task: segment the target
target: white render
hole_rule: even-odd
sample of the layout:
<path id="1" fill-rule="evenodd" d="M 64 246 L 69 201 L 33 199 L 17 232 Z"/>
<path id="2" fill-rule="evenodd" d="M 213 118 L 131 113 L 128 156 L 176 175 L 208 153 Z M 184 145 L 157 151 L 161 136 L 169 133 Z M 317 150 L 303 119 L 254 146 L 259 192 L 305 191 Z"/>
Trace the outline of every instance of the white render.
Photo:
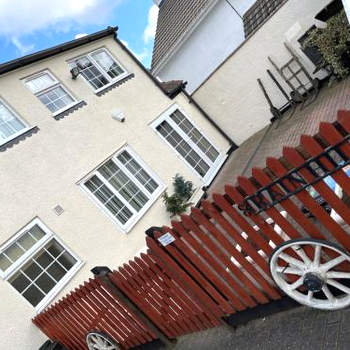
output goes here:
<path id="1" fill-rule="evenodd" d="M 310 73 L 316 68 L 300 49 L 300 45 L 297 40 L 314 24 L 318 25 L 323 22 L 316 21 L 313 17 L 328 4 L 331 0 L 315 0 L 309 1 L 289 0 L 250 37 L 191 95 L 213 119 L 225 130 L 235 143 L 239 145 L 255 133 L 270 123 L 271 115 L 267 101 L 257 83 L 257 78 L 261 79 L 275 107 L 279 108 L 284 105 L 287 101 L 268 76 L 266 70 L 270 69 L 280 82 L 288 93 L 291 89 L 285 84 L 268 61 L 268 55 L 280 66 L 286 63 L 291 57 L 284 45 L 284 41 L 296 52 Z M 320 78 L 325 77 L 319 72 L 316 76 Z"/>
<path id="2" fill-rule="evenodd" d="M 152 71 L 153 75 L 165 81 L 176 79 L 181 79 L 188 82 L 186 89 L 191 94 L 228 56 L 244 41 L 244 35 L 243 24 L 241 19 L 228 4 L 225 0 L 214 0 L 192 26 L 183 36 L 178 44 Z M 256 0 L 229 0 L 232 5 L 241 16 Z"/>
<path id="3" fill-rule="evenodd" d="M 79 185 L 82 179 L 127 143 L 147 165 L 162 181 L 171 193 L 172 177 L 177 173 L 192 181 L 197 189 L 191 201 L 195 202 L 201 197 L 203 182 L 186 164 L 158 135 L 151 127 L 152 122 L 175 104 L 182 108 L 194 123 L 217 148 L 222 156 L 230 146 L 225 140 L 182 93 L 172 100 L 167 97 L 124 50 L 110 36 L 37 62 L 0 76 L 0 98 L 31 126 L 37 126 L 41 130 L 0 153 L 0 206 L 1 210 L 0 231 L 0 247 L 37 216 L 84 264 L 54 300 L 62 296 L 93 275 L 89 270 L 97 265 L 115 268 L 131 259 L 145 247 L 145 230 L 152 226 L 159 226 L 170 223 L 160 196 L 128 233 L 124 233 L 86 194 Z M 2 349 L 38 349 L 46 338 L 31 322 L 31 318 L 36 314 L 35 310 L 7 281 L 0 278 L 0 328 L 2 335 Z M 82 76 L 72 80 L 68 63 L 71 59 L 103 47 L 107 48 L 130 73 L 136 76 L 99 98 Z M 22 79 L 44 70 L 52 72 L 77 100 L 84 100 L 87 104 L 59 121 L 55 120 L 50 112 L 25 85 Z M 121 110 L 125 116 L 125 123 L 111 118 L 114 110 Z M 58 205 L 64 209 L 63 214 L 57 215 L 53 209 Z"/>

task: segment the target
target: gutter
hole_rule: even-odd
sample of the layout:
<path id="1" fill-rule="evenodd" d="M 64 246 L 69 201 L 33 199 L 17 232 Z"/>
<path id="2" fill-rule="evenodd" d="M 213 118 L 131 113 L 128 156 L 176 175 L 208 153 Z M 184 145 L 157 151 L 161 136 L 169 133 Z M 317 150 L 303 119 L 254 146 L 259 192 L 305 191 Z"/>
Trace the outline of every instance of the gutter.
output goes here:
<path id="1" fill-rule="evenodd" d="M 80 46 L 116 33 L 119 27 L 110 27 L 110 26 L 105 29 L 93 34 L 88 35 L 84 37 L 77 39 L 40 51 L 34 53 L 5 63 L 0 65 L 0 75 L 7 73 L 14 70 L 25 66 L 31 64 L 40 60 L 45 59 L 58 54 Z"/>
<path id="2" fill-rule="evenodd" d="M 168 97 L 169 97 L 167 93 L 165 92 L 160 83 L 150 72 L 134 55 L 118 38 L 117 35 L 117 31 L 116 31 L 112 34 L 114 34 L 114 39 L 120 46 L 135 62 L 138 66 L 153 82 L 162 92 L 162 93 Z"/>

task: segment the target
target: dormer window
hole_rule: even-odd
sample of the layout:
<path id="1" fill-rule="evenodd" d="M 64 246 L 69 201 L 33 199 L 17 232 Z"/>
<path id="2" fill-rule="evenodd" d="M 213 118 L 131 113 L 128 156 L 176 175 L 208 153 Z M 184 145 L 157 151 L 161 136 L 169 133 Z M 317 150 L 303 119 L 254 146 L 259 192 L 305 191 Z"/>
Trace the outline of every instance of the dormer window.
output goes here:
<path id="1" fill-rule="evenodd" d="M 93 88 L 97 92 L 125 77 L 128 73 L 114 57 L 105 49 L 100 49 L 83 56 L 76 59 L 70 63 L 72 67 L 78 67 L 80 73 L 88 82 Z"/>
<path id="2" fill-rule="evenodd" d="M 73 106 L 78 103 L 78 102 L 66 88 L 48 71 L 45 71 L 26 79 L 25 84 L 42 103 L 55 115 L 60 113 Z"/>

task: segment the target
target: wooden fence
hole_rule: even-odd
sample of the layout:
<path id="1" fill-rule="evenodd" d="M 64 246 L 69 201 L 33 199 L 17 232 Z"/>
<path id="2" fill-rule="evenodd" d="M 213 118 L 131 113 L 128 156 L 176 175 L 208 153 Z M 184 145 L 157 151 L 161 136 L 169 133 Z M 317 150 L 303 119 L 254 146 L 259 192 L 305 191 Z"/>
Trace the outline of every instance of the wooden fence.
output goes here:
<path id="1" fill-rule="evenodd" d="M 282 297 L 282 293 L 275 285 L 270 276 L 268 260 L 275 247 L 290 239 L 309 237 L 336 242 L 345 249 L 350 250 L 350 236 L 347 228 L 350 223 L 350 209 L 343 199 L 350 194 L 350 180 L 344 169 L 350 162 L 350 112 L 340 110 L 336 124 L 321 123 L 319 133 L 314 136 L 302 135 L 299 148 L 284 148 L 282 159 L 268 158 L 265 169 L 253 168 L 251 178 L 238 177 L 236 185 L 225 185 L 225 194 L 214 194 L 211 200 L 202 201 L 200 208 L 192 208 L 189 215 L 181 215 L 181 220 L 173 220 L 170 227 L 164 226 L 145 238 L 149 251 L 108 275 L 109 281 L 145 314 L 161 333 L 172 339 L 184 334 L 223 324 L 222 318 L 261 305 L 265 305 Z M 52 339 L 58 340 L 69 349 L 87 349 L 83 339 L 89 330 L 96 329 L 107 333 L 122 347 L 127 349 L 154 339 L 158 336 L 148 328 L 110 292 L 93 279 L 34 318 L 33 322 Z M 323 180 L 330 175 L 342 190 L 343 197 L 333 191 Z M 333 211 L 327 211 L 322 203 L 311 196 L 309 190 L 312 186 Z"/>

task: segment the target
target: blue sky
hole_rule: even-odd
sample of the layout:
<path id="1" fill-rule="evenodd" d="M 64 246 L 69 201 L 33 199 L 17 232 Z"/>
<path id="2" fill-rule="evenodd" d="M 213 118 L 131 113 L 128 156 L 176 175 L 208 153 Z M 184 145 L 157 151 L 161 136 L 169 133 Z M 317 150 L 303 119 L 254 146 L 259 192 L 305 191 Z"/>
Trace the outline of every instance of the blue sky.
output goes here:
<path id="1" fill-rule="evenodd" d="M 74 39 L 77 34 L 89 34 L 105 28 L 109 25 L 119 27 L 118 36 L 146 66 L 150 66 L 154 35 L 157 17 L 157 8 L 151 0 L 20 0 L 0 0 L 0 63 Z"/>

